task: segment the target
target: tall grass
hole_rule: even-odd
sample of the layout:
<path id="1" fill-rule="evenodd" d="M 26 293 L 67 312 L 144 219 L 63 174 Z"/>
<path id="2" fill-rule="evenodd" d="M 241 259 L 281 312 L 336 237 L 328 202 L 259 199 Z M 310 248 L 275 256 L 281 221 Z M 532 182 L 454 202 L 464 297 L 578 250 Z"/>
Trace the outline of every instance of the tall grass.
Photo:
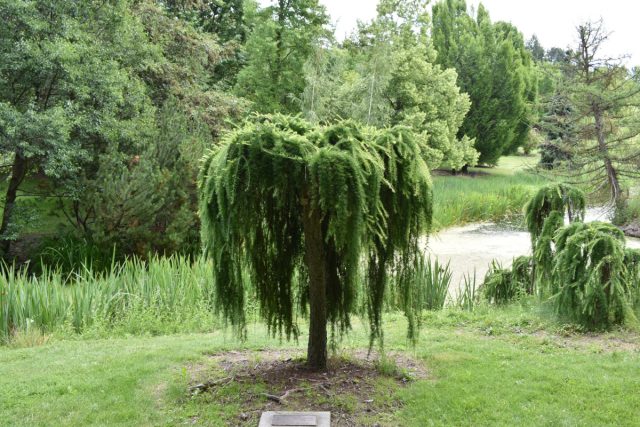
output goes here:
<path id="1" fill-rule="evenodd" d="M 452 279 L 452 272 L 448 261 L 445 265 L 436 260 L 432 262 L 430 258 L 425 259 L 421 258 L 416 270 L 416 277 L 420 282 L 422 286 L 423 298 L 423 308 L 429 310 L 440 310 L 444 307 L 448 294 Z"/>
<path id="2" fill-rule="evenodd" d="M 211 264 L 198 259 L 194 262 L 182 257 L 155 257 L 148 261 L 130 260 L 114 266 L 106 272 L 95 272 L 88 268 L 68 276 L 58 270 L 45 269 L 38 277 L 9 266 L 0 277 L 0 341 L 6 342 L 15 333 L 33 328 L 48 332 L 63 328 L 79 333 L 89 329 L 118 330 L 124 333 L 158 333 L 203 330 L 214 327 L 218 319 L 212 314 L 213 294 L 211 285 L 212 271 Z"/>
<path id="3" fill-rule="evenodd" d="M 434 176 L 434 228 L 438 230 L 453 226 L 472 222 L 485 221 L 496 221 L 511 217 L 520 216 L 526 203 L 532 195 L 534 191 L 548 182 L 542 177 L 527 173 L 516 173 L 512 175 L 486 174 L 474 177 L 468 176 Z"/>
<path id="4" fill-rule="evenodd" d="M 464 274 L 462 285 L 460 291 L 455 297 L 454 306 L 460 310 L 472 312 L 477 307 L 479 300 L 479 290 L 477 284 L 477 279 L 476 272 L 474 269 L 473 275 L 469 274 Z"/>

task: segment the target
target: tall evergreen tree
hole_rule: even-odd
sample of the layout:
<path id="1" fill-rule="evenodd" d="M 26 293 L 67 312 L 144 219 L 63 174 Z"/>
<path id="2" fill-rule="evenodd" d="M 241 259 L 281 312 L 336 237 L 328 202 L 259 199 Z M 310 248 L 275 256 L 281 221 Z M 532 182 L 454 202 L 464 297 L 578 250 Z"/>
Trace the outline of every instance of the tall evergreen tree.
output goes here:
<path id="1" fill-rule="evenodd" d="M 623 184 L 625 178 L 634 180 L 640 178 L 640 171 L 637 167 L 637 160 L 640 156 L 640 146 L 637 141 L 640 136 L 640 122 L 638 112 L 640 108 L 640 77 L 636 71 L 630 71 L 623 66 L 621 59 L 600 56 L 604 43 L 609 39 L 602 22 L 588 22 L 577 27 L 578 43 L 577 49 L 569 54 L 569 61 L 565 67 L 566 83 L 573 108 L 573 122 L 580 139 L 579 143 L 573 145 L 572 156 L 573 169 L 570 173 L 577 180 L 589 183 L 594 189 L 608 188 L 612 202 L 619 207 L 623 207 L 625 199 Z"/>
<path id="2" fill-rule="evenodd" d="M 317 0 L 274 0 L 274 4 L 265 8 L 256 14 L 255 22 L 244 49 L 248 64 L 239 73 L 236 89 L 239 94 L 254 102 L 254 109 L 261 112 L 280 112 L 295 113 L 300 111 L 300 104 L 297 100 L 305 89 L 304 66 L 322 40 L 328 38 L 330 34 L 325 27 L 328 23 L 328 16 L 324 7 L 319 4 Z"/>
<path id="3" fill-rule="evenodd" d="M 530 52 L 531 56 L 536 62 L 540 62 L 544 61 L 545 57 L 545 51 L 538 38 L 535 34 L 527 41 L 526 46 L 527 50 Z"/>
<path id="4" fill-rule="evenodd" d="M 480 153 L 480 163 L 496 164 L 500 156 L 516 149 L 525 142 L 531 125 L 532 114 L 537 95 L 537 84 L 531 56 L 525 47 L 522 36 L 513 25 L 502 23 L 493 24 L 486 9 L 480 4 L 475 19 L 468 14 L 465 0 L 443 0 L 433 6 L 433 41 L 438 54 L 438 63 L 456 70 L 458 74 L 458 83 L 463 92 L 470 94 L 471 107 L 459 133 L 475 139 L 475 147 Z"/>

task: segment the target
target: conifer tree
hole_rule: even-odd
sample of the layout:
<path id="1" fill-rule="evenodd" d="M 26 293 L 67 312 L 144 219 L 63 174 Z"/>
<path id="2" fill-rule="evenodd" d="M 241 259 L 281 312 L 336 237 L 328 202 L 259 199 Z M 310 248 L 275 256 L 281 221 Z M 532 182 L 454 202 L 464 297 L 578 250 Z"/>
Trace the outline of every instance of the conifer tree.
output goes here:
<path id="1" fill-rule="evenodd" d="M 319 4 L 318 0 L 274 0 L 273 4 L 257 12 L 253 24 L 253 29 L 248 36 L 243 50 L 246 57 L 246 66 L 238 73 L 236 89 L 238 94 L 254 102 L 254 106 L 257 111 L 265 113 L 277 112 L 286 113 L 296 113 L 300 111 L 300 106 L 296 100 L 305 89 L 304 65 L 322 39 L 329 38 L 329 33 L 325 27 L 329 20 L 324 7 Z"/>
<path id="2" fill-rule="evenodd" d="M 205 158 L 199 181 L 202 239 L 207 254 L 213 259 L 217 304 L 223 315 L 243 334 L 245 322 L 245 292 L 254 292 L 259 303 L 260 313 L 272 333 L 291 338 L 299 334 L 295 315 L 296 301 L 309 308 L 309 335 L 307 361 L 312 368 L 325 369 L 327 354 L 327 324 L 340 333 L 347 331 L 359 295 L 366 300 L 372 340 L 382 338 L 381 312 L 389 275 L 393 272 L 405 312 L 410 320 L 410 336 L 415 337 L 416 313 L 415 282 L 407 279 L 419 253 L 418 242 L 430 231 L 432 204 L 430 174 L 418 143 L 409 129 L 398 127 L 374 134 L 365 132 L 354 122 L 348 121 L 324 128 L 315 128 L 301 119 L 278 115 L 259 117 L 229 135 Z M 368 280 L 360 281 L 362 267 Z"/>
<path id="3" fill-rule="evenodd" d="M 609 191 L 611 200 L 617 208 L 623 208 L 625 203 L 624 184 L 625 179 L 635 180 L 640 178 L 637 160 L 640 156 L 640 147 L 637 142 L 640 134 L 640 122 L 638 114 L 640 106 L 640 77 L 635 70 L 630 71 L 623 66 L 622 58 L 608 58 L 600 54 L 608 36 L 601 22 L 588 22 L 577 27 L 578 45 L 575 51 L 569 53 L 567 62 L 564 66 L 568 94 L 573 108 L 571 112 L 571 122 L 574 123 L 579 142 L 571 146 L 572 166 L 568 173 L 573 181 L 587 184 L 594 190 L 605 188 Z"/>
<path id="4" fill-rule="evenodd" d="M 537 80 L 531 55 L 526 49 L 522 35 L 513 25 L 501 22 L 493 23 L 486 9 L 480 4 L 475 17 L 468 14 L 466 0 L 443 0 L 433 6 L 433 39 L 438 63 L 447 68 L 454 68 L 457 72 L 457 82 L 463 92 L 468 93 L 472 104 L 459 133 L 475 139 L 475 147 L 480 153 L 479 163 L 496 164 L 501 155 L 514 151 L 526 141 L 532 122 L 533 107 L 537 97 Z"/>

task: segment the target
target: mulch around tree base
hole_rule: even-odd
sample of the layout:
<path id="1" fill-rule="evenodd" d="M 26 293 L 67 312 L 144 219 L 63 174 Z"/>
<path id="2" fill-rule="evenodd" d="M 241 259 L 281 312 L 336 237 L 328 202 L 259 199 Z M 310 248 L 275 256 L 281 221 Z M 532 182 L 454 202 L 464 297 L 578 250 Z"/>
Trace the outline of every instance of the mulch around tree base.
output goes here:
<path id="1" fill-rule="evenodd" d="M 326 372 L 318 372 L 308 369 L 304 362 L 304 354 L 294 350 L 267 350 L 261 351 L 219 353 L 211 355 L 205 363 L 190 366 L 191 381 L 187 391 L 194 399 L 201 399 L 201 404 L 233 405 L 243 409 L 226 421 L 232 425 L 256 425 L 263 411 L 330 411 L 332 415 L 332 426 L 395 425 L 393 415 L 402 405 L 396 394 L 399 390 L 414 381 L 428 378 L 428 373 L 422 363 L 400 353 L 388 353 L 382 361 L 376 353 L 368 355 L 365 349 L 330 358 Z"/>

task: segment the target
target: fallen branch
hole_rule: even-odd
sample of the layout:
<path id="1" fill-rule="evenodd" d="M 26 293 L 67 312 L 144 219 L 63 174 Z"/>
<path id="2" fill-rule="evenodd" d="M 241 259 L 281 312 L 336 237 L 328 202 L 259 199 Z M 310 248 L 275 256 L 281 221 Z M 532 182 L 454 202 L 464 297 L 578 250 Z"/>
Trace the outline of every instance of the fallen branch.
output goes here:
<path id="1" fill-rule="evenodd" d="M 213 388 L 221 385 L 225 385 L 233 381 L 235 377 L 228 377 L 213 381 L 209 381 L 202 383 L 189 387 L 189 392 L 193 394 L 197 394 L 208 391 Z"/>
<path id="2" fill-rule="evenodd" d="M 262 393 L 267 399 L 277 403 L 282 404 L 285 399 L 292 393 L 297 392 L 304 390 L 305 389 L 299 388 L 295 388 L 297 389 L 292 389 L 285 391 L 285 393 L 281 396 L 274 395 L 266 393 Z"/>

